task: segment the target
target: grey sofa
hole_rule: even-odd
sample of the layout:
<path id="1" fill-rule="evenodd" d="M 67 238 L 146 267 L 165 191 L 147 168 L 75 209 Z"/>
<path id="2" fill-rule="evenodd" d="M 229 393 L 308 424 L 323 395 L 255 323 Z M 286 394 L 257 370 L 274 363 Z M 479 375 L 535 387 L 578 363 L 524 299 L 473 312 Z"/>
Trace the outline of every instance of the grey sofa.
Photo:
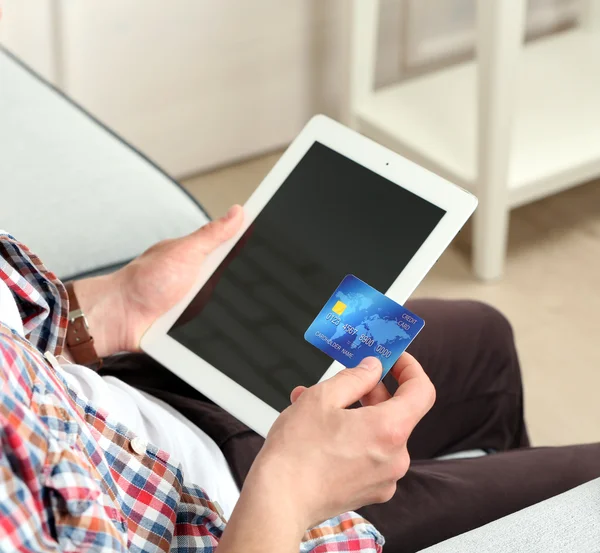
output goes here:
<path id="1" fill-rule="evenodd" d="M 184 234 L 208 222 L 208 215 L 182 188 L 155 165 L 96 120 L 34 74 L 7 52 L 0 49 L 0 228 L 7 230 L 29 245 L 62 279 L 113 270 L 159 240 Z M 600 552 L 600 479 L 428 549 L 428 553 L 473 552 L 533 552 L 555 553 Z"/>

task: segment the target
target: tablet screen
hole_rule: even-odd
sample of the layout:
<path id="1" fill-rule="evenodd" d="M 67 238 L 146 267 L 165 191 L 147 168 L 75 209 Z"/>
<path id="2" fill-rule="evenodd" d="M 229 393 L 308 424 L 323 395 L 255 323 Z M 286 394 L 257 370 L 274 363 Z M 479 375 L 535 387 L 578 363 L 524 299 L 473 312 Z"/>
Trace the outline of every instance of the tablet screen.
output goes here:
<path id="1" fill-rule="evenodd" d="M 170 330 L 169 335 L 278 411 L 288 406 L 290 393 L 297 385 L 311 386 L 319 380 L 333 361 L 304 340 L 304 333 L 343 278 L 350 273 L 384 293 L 389 288 L 442 218 L 445 211 L 316 141 L 290 174 L 214 274 Z"/>

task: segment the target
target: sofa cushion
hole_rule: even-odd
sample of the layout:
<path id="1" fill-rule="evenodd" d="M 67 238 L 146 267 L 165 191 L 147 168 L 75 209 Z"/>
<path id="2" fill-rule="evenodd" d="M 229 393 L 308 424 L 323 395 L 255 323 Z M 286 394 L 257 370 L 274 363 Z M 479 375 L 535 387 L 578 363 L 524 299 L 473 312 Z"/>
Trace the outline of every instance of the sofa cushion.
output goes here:
<path id="1" fill-rule="evenodd" d="M 115 267 L 132 258 L 157 241 L 187 233 L 206 223 L 208 217 L 199 205 L 173 180 L 151 162 L 91 116 L 17 61 L 5 50 L 0 50 L 0 226 L 25 243 L 42 258 L 47 266 L 63 278 Z"/>

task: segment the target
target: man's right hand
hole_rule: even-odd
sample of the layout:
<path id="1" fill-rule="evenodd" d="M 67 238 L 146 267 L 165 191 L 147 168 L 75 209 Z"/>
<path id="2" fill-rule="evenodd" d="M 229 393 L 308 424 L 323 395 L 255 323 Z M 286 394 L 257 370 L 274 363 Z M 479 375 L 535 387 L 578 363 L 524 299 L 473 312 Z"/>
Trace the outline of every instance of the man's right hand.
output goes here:
<path id="1" fill-rule="evenodd" d="M 284 411 L 275 423 L 248 477 L 248 487 L 252 487 L 255 481 L 261 489 L 278 490 L 286 503 L 293 498 L 293 506 L 289 505 L 305 529 L 332 517 L 368 504 L 388 501 L 395 493 L 397 481 L 407 473 L 410 461 L 407 449 L 407 441 L 414 427 L 433 405 L 435 398 L 435 389 L 419 363 L 409 354 L 405 352 L 391 370 L 400 387 L 392 398 L 380 380 L 382 369 L 381 364 L 375 357 L 367 358 L 356 368 L 343 370 L 332 378 L 307 389 L 296 389 L 292 394 L 293 405 Z M 364 404 L 361 409 L 345 409 L 359 400 Z"/>

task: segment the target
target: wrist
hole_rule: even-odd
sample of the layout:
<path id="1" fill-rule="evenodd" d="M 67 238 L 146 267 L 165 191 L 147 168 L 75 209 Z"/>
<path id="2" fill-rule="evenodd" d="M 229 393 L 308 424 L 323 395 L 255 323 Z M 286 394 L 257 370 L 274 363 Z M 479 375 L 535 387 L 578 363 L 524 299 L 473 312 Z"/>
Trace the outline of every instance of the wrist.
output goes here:
<path id="1" fill-rule="evenodd" d="M 308 525 L 298 506 L 297 499 L 287 482 L 278 477 L 279 467 L 271 465 L 271 460 L 260 453 L 246 479 L 239 499 L 228 523 L 219 546 L 219 551 L 230 552 L 245 551 L 249 552 L 262 551 L 297 552 Z M 257 520 L 270 520 L 269 532 L 256 532 Z"/>
<path id="2" fill-rule="evenodd" d="M 81 308 L 87 319 L 90 333 L 94 339 L 94 346 L 99 357 L 105 357 L 121 351 L 129 350 L 128 337 L 125 322 L 125 309 L 119 276 L 119 272 L 95 277 L 87 278 L 73 282 L 73 288 Z"/>
<path id="3" fill-rule="evenodd" d="M 289 525 L 302 536 L 306 530 L 316 524 L 315 516 L 311 509 L 310 501 L 306 499 L 307 484 L 296 469 L 277 451 L 271 451 L 267 444 L 259 454 L 255 460 L 247 477 L 244 490 L 247 486 L 253 490 L 257 490 L 257 494 L 265 501 L 269 502 L 278 513 L 287 520 Z"/>

